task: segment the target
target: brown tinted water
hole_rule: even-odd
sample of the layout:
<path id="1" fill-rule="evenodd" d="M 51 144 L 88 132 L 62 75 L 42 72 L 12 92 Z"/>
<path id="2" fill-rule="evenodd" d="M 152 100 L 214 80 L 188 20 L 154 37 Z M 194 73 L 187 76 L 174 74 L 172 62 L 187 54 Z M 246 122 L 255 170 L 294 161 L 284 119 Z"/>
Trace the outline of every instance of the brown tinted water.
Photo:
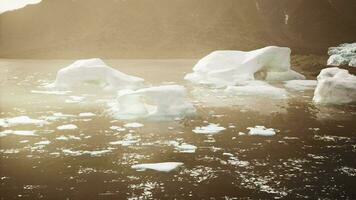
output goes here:
<path id="1" fill-rule="evenodd" d="M 334 106 L 316 106 L 312 102 L 313 91 L 297 92 L 289 91 L 289 98 L 276 100 L 264 98 L 229 98 L 207 89 L 194 87 L 183 80 L 184 73 L 190 72 L 196 60 L 107 60 L 108 64 L 126 73 L 142 77 L 152 85 L 176 83 L 186 85 L 189 89 L 191 98 L 198 110 L 196 116 L 177 121 L 157 121 L 138 119 L 132 121 L 144 124 L 141 128 L 127 128 L 123 131 L 111 130 L 112 126 L 122 126 L 129 121 L 116 120 L 107 111 L 107 102 L 113 99 L 115 95 L 105 94 L 101 92 L 79 93 L 74 92 L 62 95 L 33 93 L 32 90 L 44 90 L 39 86 L 54 81 L 56 71 L 72 62 L 65 60 L 0 60 L 1 74 L 0 94 L 1 118 L 10 118 L 24 115 L 36 119 L 46 119 L 50 122 L 42 126 L 34 125 L 19 125 L 8 127 L 1 127 L 1 131 L 16 130 L 35 130 L 35 136 L 28 136 L 8 134 L 0 136 L 0 193 L 1 199 L 270 199 L 274 198 L 295 199 L 355 199 L 356 193 L 354 189 L 356 172 L 356 105 Z M 172 162 L 184 162 L 183 166 L 171 172 L 136 171 L 130 166 L 139 163 Z M 239 135 L 239 132 L 249 132 L 246 128 L 261 125 L 278 130 L 276 135 L 271 137 Z M 227 129 L 212 136 L 197 134 L 191 131 L 196 127 L 208 125 L 206 123 L 216 123 Z M 170 143 L 172 141 L 184 142 L 198 147 L 195 153 L 183 153 L 176 150 Z M 110 142 L 124 139 L 130 137 L 139 141 L 127 146 L 111 145 Z M 57 130 L 57 126 L 74 123 L 79 128 L 72 130 Z M 90 112 L 97 114 L 91 117 L 78 117 L 79 113 Z M 58 140 L 59 136 L 66 136 L 69 140 Z M 53 115 L 60 112 L 65 116 L 59 117 Z M 85 97 L 79 100 L 74 96 Z"/>

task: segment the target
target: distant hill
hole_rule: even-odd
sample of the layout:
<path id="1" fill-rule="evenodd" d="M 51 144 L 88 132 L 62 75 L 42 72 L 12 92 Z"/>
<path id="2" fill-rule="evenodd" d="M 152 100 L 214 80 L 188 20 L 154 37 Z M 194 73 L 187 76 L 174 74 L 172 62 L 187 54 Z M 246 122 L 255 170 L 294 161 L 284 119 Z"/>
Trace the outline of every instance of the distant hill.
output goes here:
<path id="1" fill-rule="evenodd" d="M 4 13 L 0 15 L 0 57 L 5 58 L 74 58 L 91 57 L 114 58 L 195 58 L 217 49 L 235 49 L 248 50 L 270 45 L 290 46 L 295 52 L 306 54 L 310 53 L 325 54 L 327 47 L 346 42 L 356 42 L 356 0 L 350 0 L 43 0 L 40 4 L 28 6 L 19 10 Z"/>

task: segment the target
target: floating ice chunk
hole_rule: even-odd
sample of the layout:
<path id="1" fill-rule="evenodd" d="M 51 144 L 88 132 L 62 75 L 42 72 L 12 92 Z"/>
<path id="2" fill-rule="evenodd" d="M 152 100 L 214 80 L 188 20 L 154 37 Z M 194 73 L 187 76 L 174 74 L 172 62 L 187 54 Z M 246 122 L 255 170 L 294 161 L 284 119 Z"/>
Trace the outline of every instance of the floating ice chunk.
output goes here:
<path id="1" fill-rule="evenodd" d="M 119 92 L 117 99 L 117 103 L 112 110 L 116 113 L 115 117 L 122 119 L 147 118 L 156 119 L 174 119 L 178 117 L 182 117 L 194 114 L 196 110 L 195 109 L 192 103 L 187 100 L 186 94 L 186 90 L 183 86 L 175 85 L 167 85 L 163 86 L 159 86 L 141 89 L 134 91 L 123 91 Z"/>
<path id="2" fill-rule="evenodd" d="M 56 137 L 56 140 L 69 140 L 69 138 L 65 136 L 61 135 L 63 136 Z"/>
<path id="3" fill-rule="evenodd" d="M 101 59 L 97 58 L 90 59 L 78 60 L 72 64 L 58 71 L 56 79 L 53 84 L 48 85 L 48 87 L 52 87 L 60 89 L 76 88 L 85 85 L 93 86 L 96 85 L 106 90 L 113 91 L 111 90 L 130 89 L 136 89 L 143 86 L 143 79 L 125 74 L 106 65 Z"/>
<path id="4" fill-rule="evenodd" d="M 78 128 L 76 125 L 72 124 L 65 124 L 67 125 L 62 125 L 57 127 L 58 130 L 73 130 Z"/>
<path id="5" fill-rule="evenodd" d="M 5 13 L 3 12 L 10 11 L 20 9 L 28 5 L 35 4 L 37 4 L 41 2 L 43 0 L 1 0 L 0 10 L 0 14 Z"/>
<path id="6" fill-rule="evenodd" d="M 176 150 L 180 152 L 181 153 L 195 153 L 195 152 L 197 148 L 195 145 L 193 145 L 185 143 L 179 144 L 179 142 L 174 141 L 170 141 L 170 144 L 174 146 Z"/>
<path id="7" fill-rule="evenodd" d="M 19 125 L 25 125 L 32 124 L 41 126 L 48 123 L 48 122 L 44 120 L 34 119 L 31 118 L 27 116 L 18 116 L 20 117 L 8 118 L 4 119 L 0 119 L 0 126 L 7 127 Z"/>
<path id="8" fill-rule="evenodd" d="M 47 145 L 51 143 L 49 140 L 43 140 L 45 141 L 41 141 L 34 144 L 35 145 Z"/>
<path id="9" fill-rule="evenodd" d="M 327 65 L 332 66 L 345 66 L 347 65 L 352 67 L 356 67 L 356 43 L 354 43 L 348 44 L 346 43 L 341 45 L 337 47 L 330 47 L 328 51 L 328 53 L 330 56 L 327 62 Z"/>
<path id="10" fill-rule="evenodd" d="M 314 90 L 317 84 L 317 81 L 315 80 L 289 80 L 291 81 L 286 81 L 284 85 L 287 88 L 293 90 L 301 91 L 306 90 Z"/>
<path id="11" fill-rule="evenodd" d="M 29 130 L 6 130 L 1 132 L 0 133 L 0 137 L 6 136 L 9 135 L 27 136 L 36 136 L 38 135 L 34 133 L 37 131 Z"/>
<path id="12" fill-rule="evenodd" d="M 226 128 L 219 126 L 219 124 L 214 124 L 212 123 L 206 126 L 198 127 L 196 127 L 193 131 L 194 133 L 201 134 L 215 134 L 220 132 L 226 129 Z"/>
<path id="13" fill-rule="evenodd" d="M 169 172 L 183 165 L 183 163 L 179 162 L 165 162 L 161 163 L 155 163 L 141 164 L 133 165 L 130 167 L 138 171 L 144 171 L 148 169 L 154 170 L 157 171 L 165 172 Z"/>
<path id="14" fill-rule="evenodd" d="M 341 104 L 355 102 L 356 100 L 356 76 L 352 75 L 346 70 L 337 68 L 338 67 L 329 68 L 323 69 L 320 73 L 317 78 L 318 79 L 318 83 L 314 93 L 313 101 L 317 103 L 328 104 Z"/>
<path id="15" fill-rule="evenodd" d="M 97 157 L 111 152 L 112 151 L 107 149 L 101 150 L 89 151 L 85 151 L 79 150 L 75 151 L 70 149 L 63 149 L 62 151 L 65 155 L 76 156 L 87 155 L 95 157 Z"/>
<path id="16" fill-rule="evenodd" d="M 233 86 L 228 86 L 224 91 L 231 95 L 244 96 L 261 96 L 275 98 L 286 98 L 288 93 L 285 91 L 286 90 L 281 88 L 275 87 L 267 83 L 260 81 L 249 81 L 245 82 L 245 85 Z"/>
<path id="17" fill-rule="evenodd" d="M 141 140 L 120 140 L 112 142 L 111 142 L 108 144 L 115 145 L 129 146 L 139 142 Z"/>
<path id="18" fill-rule="evenodd" d="M 267 136 L 272 136 L 276 134 L 275 130 L 271 128 L 267 128 L 263 126 L 257 126 L 253 127 L 248 127 L 249 131 L 248 135 L 252 135 Z"/>
<path id="19" fill-rule="evenodd" d="M 97 115 L 91 112 L 82 112 L 84 113 L 79 113 L 79 117 L 92 117 Z"/>
<path id="20" fill-rule="evenodd" d="M 131 123 L 128 123 L 124 125 L 124 127 L 129 128 L 139 128 L 145 126 L 143 124 L 135 122 Z"/>
<path id="21" fill-rule="evenodd" d="M 70 91 L 53 91 L 55 90 L 49 91 L 43 91 L 35 90 L 31 90 L 31 93 L 40 94 L 47 94 L 60 95 L 64 95 L 70 93 L 72 92 Z"/>
<path id="22" fill-rule="evenodd" d="M 111 126 L 110 128 L 111 130 L 115 130 L 120 132 L 121 131 L 125 131 L 126 129 L 119 126 Z"/>
<path id="23" fill-rule="evenodd" d="M 197 62 L 193 69 L 194 72 L 186 75 L 185 79 L 197 84 L 206 84 L 221 87 L 231 85 L 236 85 L 242 82 L 247 81 L 255 80 L 255 78 L 274 81 L 276 80 L 280 81 L 296 79 L 304 79 L 304 76 L 290 69 L 290 58 L 291 50 L 288 48 L 271 46 L 249 52 L 237 51 L 214 51 Z"/>

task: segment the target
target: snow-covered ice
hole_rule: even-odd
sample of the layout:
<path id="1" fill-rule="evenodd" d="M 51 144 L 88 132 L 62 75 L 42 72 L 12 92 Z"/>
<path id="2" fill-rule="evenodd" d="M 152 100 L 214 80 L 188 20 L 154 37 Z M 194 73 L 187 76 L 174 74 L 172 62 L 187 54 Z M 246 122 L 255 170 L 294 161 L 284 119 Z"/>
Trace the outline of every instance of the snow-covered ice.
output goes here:
<path id="1" fill-rule="evenodd" d="M 298 91 L 309 90 L 314 90 L 317 84 L 317 81 L 315 80 L 290 80 L 285 82 L 284 86 L 289 89 Z"/>
<path id="2" fill-rule="evenodd" d="M 347 70 L 334 67 L 330 68 L 323 69 L 320 73 L 317 78 L 318 79 L 318 83 L 314 93 L 313 101 L 317 103 L 326 104 L 341 104 L 355 102 L 356 100 L 356 76 L 350 74 Z"/>
<path id="3" fill-rule="evenodd" d="M 0 10 L 0 14 L 5 13 L 3 12 L 10 11 L 20 9 L 28 5 L 35 4 L 37 4 L 41 2 L 43 0 L 1 0 Z"/>
<path id="4" fill-rule="evenodd" d="M 144 79 L 137 77 L 128 75 L 121 72 L 108 66 L 101 59 L 97 58 L 88 59 L 78 60 L 66 67 L 58 71 L 55 82 L 46 86 L 50 88 L 66 89 L 75 88 L 86 85 L 90 87 L 95 85 L 100 87 L 107 91 L 114 91 L 122 89 L 136 89 L 143 86 Z"/>
<path id="5" fill-rule="evenodd" d="M 73 124 L 68 124 L 64 125 L 61 125 L 56 128 L 59 130 L 73 130 L 79 128 L 75 125 Z"/>
<path id="6" fill-rule="evenodd" d="M 133 91 L 133 90 L 120 91 L 117 98 L 117 101 L 111 109 L 115 117 L 121 119 L 149 118 L 154 119 L 174 119 L 178 117 L 182 117 L 194 114 L 196 110 L 195 109 L 192 103 L 188 101 L 185 87 L 178 85 L 165 85 L 163 86 L 151 87 L 137 90 Z"/>
<path id="7" fill-rule="evenodd" d="M 130 167 L 138 171 L 144 171 L 148 169 L 158 171 L 165 172 L 169 172 L 183 165 L 183 163 L 179 162 L 164 162 L 160 163 L 155 163 L 139 164 L 133 165 Z"/>
<path id="8" fill-rule="evenodd" d="M 174 146 L 177 151 L 181 153 L 195 153 L 195 152 L 197 148 L 195 145 L 184 143 L 180 144 L 179 142 L 175 141 L 170 141 L 170 145 Z"/>
<path id="9" fill-rule="evenodd" d="M 356 67 L 356 43 L 349 43 L 351 44 L 346 43 L 344 44 L 342 44 L 337 47 L 330 47 L 328 51 L 329 56 L 330 56 L 327 62 L 327 65 L 332 66 L 345 66 Z"/>
<path id="10" fill-rule="evenodd" d="M 210 123 L 209 125 L 200 127 L 197 127 L 193 130 L 191 130 L 195 133 L 200 134 L 216 134 L 226 129 L 227 128 L 222 127 L 218 124 L 216 124 Z"/>
<path id="11" fill-rule="evenodd" d="M 6 130 L 1 132 L 0 133 L 0 137 L 6 136 L 9 135 L 27 136 L 36 136 L 38 135 L 34 133 L 37 131 L 31 130 Z"/>
<path id="12" fill-rule="evenodd" d="M 276 131 L 272 128 L 267 128 L 263 126 L 256 126 L 254 127 L 250 127 L 246 128 L 249 129 L 248 135 L 252 135 L 265 136 L 272 136 L 276 134 Z"/>
<path id="13" fill-rule="evenodd" d="M 212 85 L 216 87 L 221 87 L 234 85 L 238 85 L 246 81 L 249 81 L 257 79 L 261 79 L 269 81 L 281 81 L 297 79 L 305 79 L 304 76 L 290 69 L 290 59 L 291 49 L 284 47 L 269 46 L 264 48 L 248 52 L 238 51 L 214 51 L 197 62 L 193 69 L 194 72 L 186 75 L 185 79 L 197 84 L 203 84 Z"/>

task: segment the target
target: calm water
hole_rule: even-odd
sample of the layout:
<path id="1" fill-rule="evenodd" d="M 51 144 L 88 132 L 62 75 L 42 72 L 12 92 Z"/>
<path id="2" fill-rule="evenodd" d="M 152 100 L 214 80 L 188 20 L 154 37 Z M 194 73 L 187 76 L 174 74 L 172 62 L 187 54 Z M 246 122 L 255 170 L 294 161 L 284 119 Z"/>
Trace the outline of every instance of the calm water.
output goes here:
<path id="1" fill-rule="evenodd" d="M 108 60 L 107 63 L 126 73 L 143 77 L 151 85 L 176 83 L 186 85 L 189 89 L 191 98 L 198 110 L 197 116 L 178 121 L 167 121 L 163 122 L 144 120 L 129 121 L 142 123 L 143 127 L 118 130 L 112 126 L 123 127 L 128 121 L 115 120 L 107 110 L 107 103 L 115 97 L 109 94 L 95 93 L 42 94 L 36 93 L 32 90 L 44 90 L 39 86 L 53 81 L 57 70 L 71 63 L 70 61 L 0 60 L 1 74 L 0 96 L 1 118 L 28 116 L 34 119 L 46 119 L 49 123 L 42 125 L 31 124 L 0 127 L 3 133 L 19 130 L 35 131 L 33 136 L 10 134 L 2 134 L 0 149 L 0 199 L 252 199 L 271 199 L 275 198 L 290 199 L 355 199 L 356 169 L 356 106 L 352 105 L 328 107 L 316 106 L 311 102 L 313 91 L 297 92 L 290 92 L 289 98 L 276 100 L 264 98 L 228 98 L 217 91 L 213 91 L 188 85 L 183 79 L 184 74 L 191 71 L 195 60 Z M 139 172 L 131 169 L 131 165 L 141 163 L 172 162 L 184 162 L 182 167 L 168 173 L 152 171 Z M 276 135 L 271 137 L 240 135 L 239 132 L 248 132 L 247 127 L 252 127 L 259 125 L 278 130 Z M 219 124 L 227 129 L 213 136 L 196 134 L 191 131 L 198 126 L 204 126 L 210 123 Z M 172 141 L 191 144 L 198 147 L 195 153 L 182 153 L 171 145 Z M 57 126 L 74 123 L 78 128 L 73 130 L 58 130 Z M 127 146 L 109 144 L 116 140 L 137 141 Z M 84 112 L 92 112 L 96 116 L 78 116 Z"/>

